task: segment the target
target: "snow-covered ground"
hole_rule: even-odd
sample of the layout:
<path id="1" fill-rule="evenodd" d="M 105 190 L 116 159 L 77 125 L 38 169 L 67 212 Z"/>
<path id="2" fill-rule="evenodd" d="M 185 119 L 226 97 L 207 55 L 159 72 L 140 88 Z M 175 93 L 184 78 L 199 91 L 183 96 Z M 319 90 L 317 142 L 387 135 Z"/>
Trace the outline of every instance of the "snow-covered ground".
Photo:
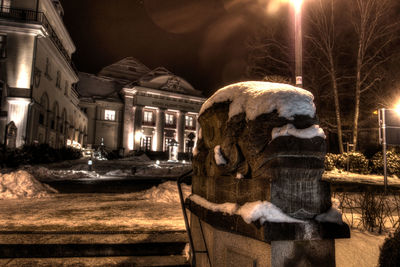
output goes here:
<path id="1" fill-rule="evenodd" d="M 135 193 L 119 194 L 59 194 L 44 184 L 38 181 L 28 173 L 20 170 L 18 172 L 0 175 L 0 226 L 0 231 L 132 231 L 142 232 L 161 231 L 184 231 L 185 227 L 181 210 L 176 183 L 172 181 L 164 183 L 145 191 Z M 379 247 L 383 242 L 385 235 L 378 235 L 353 229 L 351 239 L 342 239 L 336 240 L 336 256 L 337 266 L 376 266 L 379 254 Z M 86 166 L 84 161 L 81 167 L 55 169 L 53 165 L 34 169 L 37 173 L 42 173 L 41 177 L 50 177 L 47 179 L 77 179 L 90 176 L 94 179 L 99 179 L 100 174 L 81 170 Z M 336 171 L 324 174 L 325 179 L 338 180 L 347 182 L 352 181 L 363 183 L 382 184 L 384 179 L 380 176 L 367 176 Z M 110 170 L 110 162 L 102 166 L 101 172 L 121 176 L 128 172 L 131 161 L 126 161 L 118 166 L 128 166 L 124 168 L 119 168 L 115 171 Z M 344 221 L 350 222 L 350 218 L 357 218 L 357 214 L 344 213 Z M 190 186 L 183 185 L 184 196 L 188 196 L 191 191 Z M 399 183 L 394 176 L 388 182 L 394 184 Z M 153 162 L 144 161 L 150 169 Z M 341 204 L 334 200 L 336 207 Z"/>
<path id="2" fill-rule="evenodd" d="M 67 161 L 59 163 L 48 164 L 44 164 L 36 166 L 23 166 L 21 169 L 25 170 L 32 174 L 37 180 L 44 182 L 60 180 L 92 179 L 96 179 L 112 177 L 128 177 L 132 178 L 139 177 L 149 177 L 172 178 L 179 176 L 191 169 L 191 164 L 187 162 L 174 162 L 162 161 L 158 164 L 154 161 L 149 160 L 145 155 L 134 157 L 115 160 L 107 160 L 103 161 L 93 160 L 92 171 L 88 171 L 88 159 L 81 159 L 73 161 Z M 0 172 L 6 172 L 11 170 L 0 170 Z"/>

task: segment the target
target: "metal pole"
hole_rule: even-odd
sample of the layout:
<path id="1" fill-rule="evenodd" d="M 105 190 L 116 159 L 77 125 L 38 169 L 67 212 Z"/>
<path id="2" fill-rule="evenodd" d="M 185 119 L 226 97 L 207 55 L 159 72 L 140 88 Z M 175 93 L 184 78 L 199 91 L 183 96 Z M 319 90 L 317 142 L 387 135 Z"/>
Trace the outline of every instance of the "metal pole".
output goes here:
<path id="1" fill-rule="evenodd" d="M 382 126 L 382 138 L 383 152 L 383 156 L 384 174 L 384 189 L 385 195 L 387 192 L 387 157 L 386 152 L 387 148 L 386 139 L 386 131 L 385 112 L 385 108 L 381 109 L 382 115 L 381 113 L 382 122 L 381 120 Z"/>
<path id="2" fill-rule="evenodd" d="M 302 75 L 302 5 L 300 2 L 299 6 L 295 6 L 295 11 L 294 9 L 295 15 L 295 70 L 296 86 L 301 87 L 303 86 Z"/>

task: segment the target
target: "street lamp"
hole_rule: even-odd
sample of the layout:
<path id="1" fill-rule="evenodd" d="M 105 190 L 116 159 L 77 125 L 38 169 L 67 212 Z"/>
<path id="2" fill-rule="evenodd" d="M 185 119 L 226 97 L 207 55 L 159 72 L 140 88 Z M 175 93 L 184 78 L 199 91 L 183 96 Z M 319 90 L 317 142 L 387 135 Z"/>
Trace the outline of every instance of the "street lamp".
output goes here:
<path id="1" fill-rule="evenodd" d="M 303 0 L 291 0 L 291 2 L 294 8 L 295 16 L 294 22 L 295 24 L 295 70 L 296 86 L 302 87 L 303 86 L 302 75 L 302 11 L 302 6 Z"/>
<path id="2" fill-rule="evenodd" d="M 397 107 L 394 109 L 387 109 L 383 108 L 379 109 L 378 115 L 379 127 L 379 140 L 382 145 L 383 151 L 384 182 L 384 189 L 386 194 L 387 188 L 387 157 L 386 153 L 387 149 L 387 145 L 393 145 L 400 146 L 400 121 L 399 110 Z"/>

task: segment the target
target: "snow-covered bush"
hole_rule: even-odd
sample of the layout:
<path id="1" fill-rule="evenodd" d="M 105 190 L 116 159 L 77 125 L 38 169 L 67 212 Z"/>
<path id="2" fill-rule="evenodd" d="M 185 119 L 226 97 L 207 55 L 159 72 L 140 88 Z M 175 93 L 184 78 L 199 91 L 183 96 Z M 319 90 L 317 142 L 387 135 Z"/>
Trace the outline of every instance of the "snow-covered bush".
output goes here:
<path id="1" fill-rule="evenodd" d="M 399 229 L 393 234 L 395 235 L 391 235 L 385 239 L 385 241 L 380 250 L 379 262 L 379 266 L 382 267 L 395 267 L 400 266 L 400 233 Z"/>
<path id="2" fill-rule="evenodd" d="M 338 167 L 337 166 L 338 159 L 340 156 L 340 154 L 327 153 L 325 157 L 324 166 L 325 164 L 325 170 L 329 171 L 334 169 Z"/>
<path id="3" fill-rule="evenodd" d="M 368 159 L 361 153 L 359 152 L 348 152 L 350 153 L 346 153 L 340 154 L 337 160 L 337 167 L 340 169 L 349 170 L 347 171 L 358 173 L 367 174 L 370 172 Z"/>
<path id="4" fill-rule="evenodd" d="M 400 155 L 397 153 L 393 151 L 387 151 L 386 155 L 387 157 L 387 173 L 390 175 L 394 174 L 399 175 L 400 175 Z M 372 172 L 379 174 L 383 174 L 383 154 L 382 152 L 378 152 L 373 156 L 371 160 L 371 164 Z"/>

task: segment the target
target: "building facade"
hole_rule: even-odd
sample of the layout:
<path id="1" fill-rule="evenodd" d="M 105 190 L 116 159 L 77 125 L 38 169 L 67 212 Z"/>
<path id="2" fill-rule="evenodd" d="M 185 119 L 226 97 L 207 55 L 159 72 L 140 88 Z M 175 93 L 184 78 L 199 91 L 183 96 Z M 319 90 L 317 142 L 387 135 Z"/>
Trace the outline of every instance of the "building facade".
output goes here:
<path id="1" fill-rule="evenodd" d="M 62 20 L 63 10 L 59 1 L 51 0 L 0 0 L 0 44 L 1 58 L 0 62 L 1 70 L 0 74 L 1 78 L 0 144 L 5 141 L 5 129 L 10 122 L 14 122 L 17 128 L 16 145 L 18 147 L 24 144 L 41 143 L 46 143 L 56 148 L 66 145 L 83 146 L 87 135 L 87 115 L 79 108 L 79 99 L 75 87 L 79 77 L 70 58 L 75 49 L 74 44 Z"/>
<path id="2" fill-rule="evenodd" d="M 196 90 L 186 81 L 161 67 L 151 70 L 135 59 L 130 57 L 104 68 L 96 75 L 80 73 L 80 82 L 78 86 L 78 92 L 82 95 L 80 104 L 88 116 L 88 144 L 98 145 L 103 141 L 107 148 L 123 151 L 125 155 L 133 150 L 158 151 L 168 151 L 171 146 L 177 146 L 178 152 L 191 152 L 198 133 L 197 117 L 201 106 L 205 100 L 200 91 Z"/>

